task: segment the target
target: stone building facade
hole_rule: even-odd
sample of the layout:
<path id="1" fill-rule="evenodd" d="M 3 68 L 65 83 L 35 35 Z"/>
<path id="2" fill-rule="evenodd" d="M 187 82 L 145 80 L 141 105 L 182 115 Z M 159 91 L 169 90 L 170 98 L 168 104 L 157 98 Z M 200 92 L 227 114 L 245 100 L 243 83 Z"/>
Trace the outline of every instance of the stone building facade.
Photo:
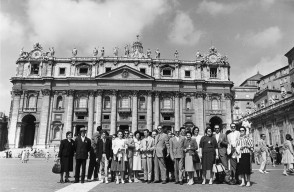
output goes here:
<path id="1" fill-rule="evenodd" d="M 105 56 L 104 47 L 100 50 L 94 49 L 92 57 L 79 57 L 77 48 L 72 49 L 72 58 L 58 58 L 54 56 L 54 47 L 48 52 L 44 52 L 40 44 L 35 44 L 33 50 L 26 52 L 22 51 L 16 63 L 17 67 L 16 76 L 11 79 L 13 85 L 12 96 L 11 119 L 9 127 L 9 144 L 11 148 L 16 148 L 26 146 L 48 147 L 59 143 L 68 130 L 77 133 L 82 126 L 86 126 L 90 137 L 99 125 L 114 135 L 118 129 L 128 129 L 132 131 L 146 129 L 153 130 L 160 124 L 173 131 L 184 125 L 189 126 L 198 126 L 203 134 L 206 126 L 218 123 L 225 129 L 232 119 L 231 105 L 233 97 L 231 89 L 233 84 L 230 80 L 230 67 L 227 57 L 222 55 L 212 46 L 206 54 L 197 53 L 194 61 L 179 60 L 177 50 L 173 59 L 161 59 L 159 50 L 154 51 L 156 56 L 152 57 L 150 49 L 144 54 L 142 43 L 138 40 L 133 43 L 132 47 L 125 47 L 124 53 L 119 57 L 117 47 L 113 51 L 113 56 Z"/>
<path id="2" fill-rule="evenodd" d="M 254 110 L 249 114 L 244 115 L 243 117 L 238 120 L 240 122 L 246 119 L 251 122 L 252 132 L 255 143 L 260 139 L 260 134 L 266 134 L 266 140 L 268 145 L 281 145 L 285 140 L 285 135 L 288 134 L 294 135 L 294 105 L 293 78 L 290 77 L 293 75 L 294 59 L 294 47 L 289 52 L 284 55 L 288 58 L 288 65 L 260 78 L 258 82 L 259 91 L 256 92 L 253 99 L 255 106 Z"/>
<path id="3" fill-rule="evenodd" d="M 8 134 L 8 128 L 7 130 L 8 124 L 8 118 L 5 114 L 4 112 L 0 112 L 0 151 L 2 151 L 6 149 L 7 148 L 6 144 L 7 146 Z"/>

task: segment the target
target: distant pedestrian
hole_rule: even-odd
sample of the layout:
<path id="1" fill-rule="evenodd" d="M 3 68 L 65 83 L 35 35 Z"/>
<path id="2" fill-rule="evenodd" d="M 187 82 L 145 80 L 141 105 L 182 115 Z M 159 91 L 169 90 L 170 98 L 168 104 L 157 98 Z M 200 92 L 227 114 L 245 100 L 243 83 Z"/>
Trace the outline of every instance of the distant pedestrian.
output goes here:
<path id="1" fill-rule="evenodd" d="M 281 163 L 285 164 L 284 165 L 284 169 L 283 174 L 286 176 L 288 176 L 287 171 L 287 167 L 289 172 L 294 172 L 293 168 L 294 158 L 294 154 L 293 147 L 291 141 L 293 140 L 290 134 L 286 134 L 286 140 L 283 145 L 283 149 L 284 149 L 282 157 L 282 159 Z"/>
<path id="2" fill-rule="evenodd" d="M 47 163 L 48 162 L 50 157 L 50 154 L 48 150 L 45 155 L 45 159 Z"/>
<path id="3" fill-rule="evenodd" d="M 264 173 L 269 173 L 266 170 L 266 166 L 267 162 L 268 152 L 265 140 L 266 137 L 265 134 L 261 134 L 261 140 L 258 142 L 261 153 L 261 165 L 259 171 L 259 172 L 263 174 Z"/>
<path id="4" fill-rule="evenodd" d="M 256 144 L 254 148 L 254 160 L 255 164 L 260 165 L 260 160 L 261 152 L 259 146 L 258 148 L 258 144 Z"/>
<path id="5" fill-rule="evenodd" d="M 273 168 L 274 167 L 276 166 L 277 153 L 274 148 L 273 146 L 271 147 L 270 148 L 270 156 Z"/>
<path id="6" fill-rule="evenodd" d="M 22 150 L 21 155 L 21 159 L 22 163 L 25 163 L 26 155 L 26 150 L 24 150 L 26 149 Z"/>

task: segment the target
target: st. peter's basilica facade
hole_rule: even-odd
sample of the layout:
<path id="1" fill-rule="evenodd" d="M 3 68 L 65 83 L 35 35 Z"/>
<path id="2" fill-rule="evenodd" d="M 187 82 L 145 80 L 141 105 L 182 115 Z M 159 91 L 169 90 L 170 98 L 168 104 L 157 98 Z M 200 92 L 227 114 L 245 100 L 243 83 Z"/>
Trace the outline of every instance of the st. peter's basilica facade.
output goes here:
<path id="1" fill-rule="evenodd" d="M 220 124 L 225 131 L 232 120 L 232 88 L 233 84 L 230 80 L 230 67 L 227 57 L 220 54 L 214 47 L 210 48 L 206 54 L 196 53 L 195 60 L 191 61 L 179 60 L 179 54 L 176 50 L 173 59 L 162 59 L 158 48 L 152 56 L 150 49 L 144 54 L 142 43 L 137 39 L 131 47 L 125 47 L 124 53 L 119 57 L 118 48 L 114 48 L 112 56 L 106 56 L 104 48 L 100 50 L 94 49 L 92 57 L 80 57 L 76 48 L 72 49 L 72 58 L 56 58 L 54 48 L 50 48 L 46 53 L 39 43 L 35 44 L 33 50 L 26 52 L 22 50 L 16 64 L 16 75 L 10 79 L 13 84 L 8 140 L 10 149 L 28 146 L 46 147 L 58 144 L 67 131 L 78 132 L 81 127 L 85 126 L 89 130 L 87 134 L 90 138 L 99 125 L 114 135 L 118 129 L 128 129 L 132 131 L 147 129 L 152 130 L 161 125 L 173 131 L 178 130 L 182 126 L 198 126 L 202 134 L 206 126 Z"/>

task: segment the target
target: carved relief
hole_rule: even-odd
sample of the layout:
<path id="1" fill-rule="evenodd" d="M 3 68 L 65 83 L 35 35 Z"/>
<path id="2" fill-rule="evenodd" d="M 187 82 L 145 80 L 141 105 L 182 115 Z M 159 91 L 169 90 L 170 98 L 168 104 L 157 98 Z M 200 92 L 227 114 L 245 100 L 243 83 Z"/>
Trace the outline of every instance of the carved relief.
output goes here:
<path id="1" fill-rule="evenodd" d="M 103 94 L 103 90 L 97 90 L 97 92 L 96 92 L 98 96 L 102 96 Z"/>
<path id="2" fill-rule="evenodd" d="M 74 96 L 75 90 L 67 90 L 67 96 Z"/>
<path id="3" fill-rule="evenodd" d="M 42 89 L 41 91 L 43 96 L 50 96 L 51 92 L 51 90 L 49 89 Z"/>

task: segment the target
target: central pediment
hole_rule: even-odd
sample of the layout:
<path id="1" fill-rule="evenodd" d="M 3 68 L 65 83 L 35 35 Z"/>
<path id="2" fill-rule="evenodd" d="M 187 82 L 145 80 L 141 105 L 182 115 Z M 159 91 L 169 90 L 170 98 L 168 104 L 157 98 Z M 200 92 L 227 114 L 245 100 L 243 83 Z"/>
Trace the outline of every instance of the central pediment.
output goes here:
<path id="1" fill-rule="evenodd" d="M 122 80 L 154 80 L 154 78 L 153 77 L 141 72 L 126 65 L 120 67 L 110 71 L 97 76 L 96 79 L 105 79 Z"/>

